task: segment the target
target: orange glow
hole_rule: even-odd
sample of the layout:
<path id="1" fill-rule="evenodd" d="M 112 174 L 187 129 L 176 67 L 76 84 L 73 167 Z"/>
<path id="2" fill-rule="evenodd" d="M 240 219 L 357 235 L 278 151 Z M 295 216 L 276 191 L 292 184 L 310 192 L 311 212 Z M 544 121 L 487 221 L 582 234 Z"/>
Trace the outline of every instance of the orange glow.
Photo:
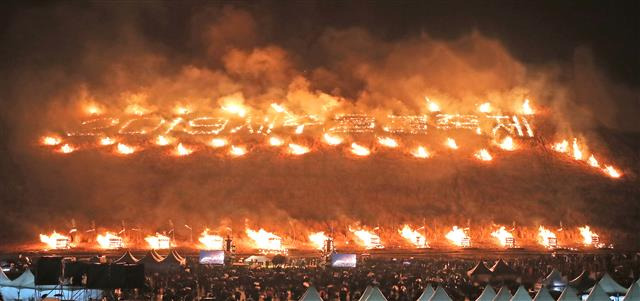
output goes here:
<path id="1" fill-rule="evenodd" d="M 509 238 L 513 239 L 513 235 L 510 232 L 506 231 L 505 227 L 501 226 L 499 229 L 491 233 L 491 236 L 495 237 L 499 242 L 501 246 L 506 247 L 507 245 L 507 239 Z"/>
<path id="2" fill-rule="evenodd" d="M 304 124 L 302 125 L 297 126 L 295 130 L 295 134 L 299 135 L 303 133 L 305 125 L 304 127 Z"/>
<path id="3" fill-rule="evenodd" d="M 587 246 L 594 244 L 594 240 L 598 240 L 599 238 L 598 234 L 595 233 L 591 231 L 589 226 L 585 225 L 584 227 L 580 227 L 578 228 L 583 238 L 583 244 Z"/>
<path id="4" fill-rule="evenodd" d="M 113 145 L 115 143 L 115 139 L 108 137 L 102 137 L 99 142 L 99 144 L 104 146 Z"/>
<path id="5" fill-rule="evenodd" d="M 552 146 L 552 149 L 558 152 L 565 153 L 567 153 L 569 150 L 569 144 L 567 140 L 563 140 L 562 142 L 557 143 Z"/>
<path id="6" fill-rule="evenodd" d="M 367 148 L 354 142 L 354 143 L 351 144 L 351 153 L 358 156 L 366 156 L 370 155 L 370 150 Z"/>
<path id="7" fill-rule="evenodd" d="M 185 115 L 190 113 L 191 112 L 190 108 L 186 106 L 181 106 L 179 105 L 174 108 L 174 113 L 178 115 Z"/>
<path id="8" fill-rule="evenodd" d="M 239 115 L 237 116 L 243 117 L 246 115 L 247 111 L 245 107 L 243 105 L 235 103 L 228 103 L 221 107 L 222 109 L 223 110 L 228 112 L 232 114 Z"/>
<path id="9" fill-rule="evenodd" d="M 381 244 L 380 237 L 376 234 L 372 232 L 361 229 L 359 230 L 349 230 L 358 238 L 358 242 L 367 249 L 381 248 L 385 247 Z"/>
<path id="10" fill-rule="evenodd" d="M 130 104 L 132 105 L 128 105 L 125 109 L 125 113 L 133 115 L 137 115 L 139 116 L 144 115 L 150 112 L 149 110 L 145 108 L 138 104 Z"/>
<path id="11" fill-rule="evenodd" d="M 289 153 L 295 155 L 302 155 L 307 153 L 311 150 L 308 147 L 297 144 L 291 143 L 287 146 L 289 146 Z"/>
<path id="12" fill-rule="evenodd" d="M 426 148 L 422 146 L 418 146 L 415 150 L 412 151 L 412 155 L 417 158 L 428 158 L 430 157 L 430 153 L 426 150 Z"/>
<path id="13" fill-rule="evenodd" d="M 145 240 L 150 248 L 153 249 L 167 249 L 171 248 L 171 239 L 167 236 L 157 233 L 154 235 L 145 237 Z"/>
<path id="14" fill-rule="evenodd" d="M 219 148 L 224 146 L 228 144 L 228 142 L 226 139 L 222 138 L 212 138 L 210 142 L 210 146 L 215 148 Z"/>
<path id="15" fill-rule="evenodd" d="M 499 147 L 504 150 L 511 151 L 515 150 L 516 146 L 513 140 L 510 136 L 508 136 L 504 138 L 500 144 L 499 142 Z"/>
<path id="16" fill-rule="evenodd" d="M 41 138 L 41 144 L 50 146 L 54 146 L 59 144 L 62 143 L 62 139 L 58 137 L 54 136 L 46 136 Z"/>
<path id="17" fill-rule="evenodd" d="M 60 234 L 55 231 L 49 235 L 41 234 L 40 235 L 40 241 L 45 244 L 46 244 L 48 249 L 67 249 L 71 247 L 70 242 L 70 238 L 67 236 Z"/>
<path id="18" fill-rule="evenodd" d="M 453 226 L 452 230 L 447 233 L 445 237 L 452 243 L 457 246 L 463 247 L 468 246 L 469 237 L 467 235 L 463 229 L 456 226 Z"/>
<path id="19" fill-rule="evenodd" d="M 398 142 L 394 139 L 389 137 L 378 137 L 377 139 L 378 143 L 384 146 L 391 148 L 395 148 L 399 146 Z"/>
<path id="20" fill-rule="evenodd" d="M 430 100 L 429 98 L 425 97 L 425 99 L 427 102 L 428 110 L 431 112 L 438 112 L 441 110 L 439 105 L 436 103 Z"/>
<path id="21" fill-rule="evenodd" d="M 529 99 L 525 99 L 525 100 L 522 106 L 522 113 L 525 115 L 533 115 L 534 113 L 534 111 L 530 104 L 530 103 Z"/>
<path id="22" fill-rule="evenodd" d="M 320 250 L 324 250 L 324 249 L 326 242 L 329 238 L 326 236 L 324 232 L 320 231 L 321 232 L 316 232 L 308 235 L 309 240 L 315 248 Z"/>
<path id="23" fill-rule="evenodd" d="M 539 232 L 538 236 L 539 238 L 539 242 L 544 246 L 548 248 L 555 248 L 557 245 L 557 239 L 555 233 L 554 233 L 542 226 L 539 227 Z"/>
<path id="24" fill-rule="evenodd" d="M 284 144 L 284 140 L 278 137 L 270 137 L 269 140 L 269 145 L 274 146 L 282 146 Z"/>
<path id="25" fill-rule="evenodd" d="M 488 102 L 487 102 L 480 104 L 478 107 L 478 111 L 482 113 L 487 113 L 491 112 L 491 104 Z"/>
<path id="26" fill-rule="evenodd" d="M 106 232 L 104 235 L 100 234 L 98 234 L 96 240 L 99 246 L 100 247 L 104 249 L 119 249 L 124 247 L 124 243 L 122 238 L 110 232 Z"/>
<path id="27" fill-rule="evenodd" d="M 282 239 L 278 236 L 272 233 L 268 232 L 261 228 L 257 231 L 252 230 L 247 228 L 246 233 L 253 241 L 256 248 L 261 250 L 268 251 L 279 251 L 283 250 L 282 245 Z"/>
<path id="28" fill-rule="evenodd" d="M 209 233 L 209 229 L 205 229 L 202 233 L 199 238 L 199 242 L 200 242 L 202 248 L 206 250 L 223 250 L 224 243 L 224 239 L 220 236 L 212 234 Z"/>
<path id="29" fill-rule="evenodd" d="M 342 143 L 343 141 L 343 139 L 342 138 L 337 136 L 333 136 L 327 133 L 326 132 L 323 136 L 325 143 L 329 145 L 338 145 Z"/>
<path id="30" fill-rule="evenodd" d="M 122 143 L 118 143 L 117 148 L 117 152 L 121 154 L 126 155 L 132 154 L 136 151 L 136 147 L 127 145 Z"/>
<path id="31" fill-rule="evenodd" d="M 478 151 L 473 155 L 478 159 L 484 161 L 490 161 L 493 159 L 489 152 L 485 149 L 482 149 Z"/>
<path id="32" fill-rule="evenodd" d="M 164 146 L 168 145 L 172 143 L 172 139 L 171 139 L 167 137 L 162 135 L 158 135 L 156 138 L 155 143 L 160 146 Z"/>
<path id="33" fill-rule="evenodd" d="M 622 175 L 617 169 L 610 165 L 608 165 L 603 169 L 606 174 L 613 178 L 620 178 Z"/>
<path id="34" fill-rule="evenodd" d="M 573 152 L 573 158 L 576 160 L 581 160 L 583 157 L 582 151 L 580 149 L 576 138 L 574 138 L 573 143 L 573 148 L 572 146 Z"/>
<path id="35" fill-rule="evenodd" d="M 58 151 L 61 153 L 67 154 L 70 153 L 74 152 L 76 149 L 75 147 L 69 144 L 65 144 L 61 146 Z"/>
<path id="36" fill-rule="evenodd" d="M 229 152 L 230 155 L 237 157 L 245 155 L 247 152 L 247 151 L 246 147 L 242 146 L 238 146 L 232 145 Z"/>
<path id="37" fill-rule="evenodd" d="M 416 230 L 412 229 L 409 225 L 405 224 L 401 230 L 398 230 L 401 236 L 414 245 L 415 247 L 422 248 L 427 246 L 426 238 L 421 233 Z"/>
<path id="38" fill-rule="evenodd" d="M 446 143 L 447 146 L 452 149 L 457 149 L 459 148 L 456 142 L 453 138 L 447 138 Z"/>
<path id="39" fill-rule="evenodd" d="M 601 166 L 593 154 L 588 158 L 588 161 L 587 161 L 590 166 L 598 168 Z"/>
<path id="40" fill-rule="evenodd" d="M 89 115 L 98 115 L 102 114 L 102 110 L 98 105 L 94 104 L 90 104 L 90 105 L 85 106 L 85 112 Z"/>
<path id="41" fill-rule="evenodd" d="M 281 113 L 286 112 L 286 109 L 281 105 L 276 103 L 272 103 L 271 106 L 276 112 Z"/>
<path id="42" fill-rule="evenodd" d="M 175 150 L 175 154 L 179 156 L 186 156 L 192 154 L 194 150 L 185 146 L 181 143 L 179 143 L 176 148 Z"/>

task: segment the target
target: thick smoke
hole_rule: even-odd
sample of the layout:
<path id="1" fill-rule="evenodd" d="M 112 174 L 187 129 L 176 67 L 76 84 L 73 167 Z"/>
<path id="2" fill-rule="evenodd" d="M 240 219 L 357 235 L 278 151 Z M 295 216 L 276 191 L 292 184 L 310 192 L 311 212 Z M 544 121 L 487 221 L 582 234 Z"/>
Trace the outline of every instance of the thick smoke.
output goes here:
<path id="1" fill-rule="evenodd" d="M 39 231 L 64 228 L 72 217 L 85 226 L 94 220 L 99 225 L 119 227 L 121 219 L 134 226 L 145 226 L 149 232 L 168 229 L 169 223 L 216 227 L 225 225 L 240 233 L 246 224 L 278 231 L 291 239 L 303 237 L 308 229 L 329 231 L 330 227 L 347 236 L 346 225 L 358 223 L 390 229 L 405 222 L 436 225 L 433 236 L 454 224 L 486 225 L 516 221 L 526 226 L 589 223 L 611 232 L 616 240 L 624 238 L 620 233 L 638 233 L 638 190 L 634 187 L 637 158 L 620 140 L 603 139 L 600 127 L 638 131 L 637 90 L 612 82 L 598 70 L 588 48 L 576 48 L 573 60 L 546 64 L 529 64 L 516 59 L 498 38 L 492 38 L 475 29 L 446 40 L 423 33 L 392 39 L 383 38 L 367 27 L 350 26 L 313 28 L 305 40 L 290 40 L 273 32 L 281 22 L 260 14 L 260 9 L 226 6 L 174 12 L 171 6 L 140 7 L 136 5 L 75 7 L 58 4 L 17 9 L 5 33 L 15 56 L 4 67 L 9 78 L 2 83 L 2 194 L 0 203 L 5 209 L 0 238 L 13 242 L 31 241 Z M 180 103 L 205 112 L 215 110 L 230 99 L 259 111 L 278 101 L 295 111 L 311 113 L 366 112 L 378 115 L 426 113 L 425 96 L 435 100 L 450 112 L 472 112 L 478 104 L 487 101 L 503 111 L 515 111 L 525 97 L 541 107 L 550 126 L 548 141 L 531 142 L 531 150 L 506 156 L 490 166 L 482 166 L 465 158 L 447 155 L 422 163 L 401 155 L 384 153 L 365 160 L 346 159 L 340 151 L 326 150 L 298 158 L 283 158 L 276 152 L 263 152 L 238 161 L 204 152 L 179 160 L 153 151 L 125 159 L 98 152 L 81 152 L 65 158 L 41 149 L 36 142 L 43 133 L 71 128 L 84 118 L 83 106 L 97 103 L 107 112 L 120 112 L 133 103 L 152 110 L 170 110 Z M 610 181 L 550 155 L 543 146 L 556 138 L 570 136 L 585 137 L 602 152 L 619 159 L 629 177 L 621 181 Z"/>

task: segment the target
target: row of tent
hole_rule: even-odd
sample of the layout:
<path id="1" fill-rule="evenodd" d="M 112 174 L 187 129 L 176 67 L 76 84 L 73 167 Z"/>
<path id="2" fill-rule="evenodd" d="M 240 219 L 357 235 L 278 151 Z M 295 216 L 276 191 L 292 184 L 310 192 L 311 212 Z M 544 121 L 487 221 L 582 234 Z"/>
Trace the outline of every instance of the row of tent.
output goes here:
<path id="1" fill-rule="evenodd" d="M 117 264 L 121 263 L 124 264 L 143 264 L 145 268 L 145 271 L 152 272 L 176 269 L 186 265 L 186 259 L 175 250 L 171 250 L 167 256 L 162 256 L 154 250 L 150 250 L 142 259 L 138 259 L 129 251 L 125 252 L 121 257 L 113 262 Z"/>
<path id="2" fill-rule="evenodd" d="M 103 291 L 98 289 L 86 289 L 85 287 L 77 286 L 41 285 L 36 285 L 35 280 L 35 275 L 27 268 L 21 275 L 11 281 L 4 272 L 0 269 L 0 294 L 4 300 L 40 300 L 43 295 L 52 296 L 56 296 L 60 299 L 65 300 L 81 300 L 98 299 L 103 296 Z"/>
<path id="3" fill-rule="evenodd" d="M 488 268 L 482 260 L 466 273 L 472 281 L 483 282 L 489 282 L 490 279 L 504 280 L 517 277 L 517 272 L 510 267 L 503 259 L 499 259 L 491 268 Z"/>
<path id="4" fill-rule="evenodd" d="M 546 287 L 542 287 L 533 298 L 532 298 L 527 290 L 521 284 L 513 295 L 508 287 L 504 286 L 497 292 L 488 284 L 476 301 L 580 301 L 584 299 L 579 298 L 576 290 L 569 286 L 565 287 L 560 296 L 557 300 L 554 298 Z M 429 283 L 417 301 L 452 301 L 452 299 L 440 285 L 435 290 Z M 590 301 L 610 301 L 609 294 L 598 282 L 590 291 L 589 295 L 583 300 Z M 368 286 L 358 301 L 388 301 L 382 293 L 378 287 Z M 640 301 L 640 279 L 631 285 L 620 300 L 627 301 Z M 312 286 L 308 288 L 299 301 L 323 301 L 317 290 Z"/>

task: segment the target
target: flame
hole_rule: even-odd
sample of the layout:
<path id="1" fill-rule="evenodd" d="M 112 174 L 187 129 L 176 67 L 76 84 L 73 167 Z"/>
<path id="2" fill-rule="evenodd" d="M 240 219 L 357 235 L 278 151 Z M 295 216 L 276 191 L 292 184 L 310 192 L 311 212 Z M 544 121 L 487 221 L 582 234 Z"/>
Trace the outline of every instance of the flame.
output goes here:
<path id="1" fill-rule="evenodd" d="M 167 249 L 171 248 L 171 239 L 167 236 L 157 233 L 156 234 L 152 236 L 152 235 L 145 237 L 145 241 L 147 242 L 149 247 L 152 249 Z"/>
<path id="2" fill-rule="evenodd" d="M 457 246 L 464 246 L 464 243 L 465 239 L 469 239 L 468 238 L 466 234 L 462 228 L 458 228 L 457 226 L 453 226 L 452 230 L 451 231 L 447 233 L 445 237 L 452 243 Z"/>
<path id="3" fill-rule="evenodd" d="M 232 145 L 229 152 L 231 155 L 237 157 L 245 155 L 247 153 L 247 149 L 246 148 L 242 146 L 238 146 Z"/>
<path id="4" fill-rule="evenodd" d="M 210 142 L 210 146 L 214 147 L 215 148 L 223 147 L 223 146 L 227 145 L 228 141 L 226 139 L 222 138 L 212 138 Z"/>
<path id="5" fill-rule="evenodd" d="M 376 234 L 375 233 L 364 230 L 355 230 L 355 231 L 350 229 L 359 240 L 363 246 L 367 249 L 379 248 L 383 248 L 383 246 L 380 241 L 380 237 Z"/>
<path id="6" fill-rule="evenodd" d="M 522 113 L 525 115 L 533 115 L 534 113 L 534 111 L 530 104 L 530 103 L 529 99 L 525 99 L 523 104 L 522 107 Z"/>
<path id="7" fill-rule="evenodd" d="M 246 229 L 246 234 L 254 241 L 255 247 L 262 250 L 273 251 L 277 251 L 282 250 L 282 239 L 278 236 L 272 233 L 268 232 L 261 228 L 257 231 L 250 229 Z"/>
<path id="8" fill-rule="evenodd" d="M 94 104 L 89 104 L 91 105 L 87 105 L 84 110 L 89 115 L 98 115 L 102 114 L 102 110 L 98 105 Z"/>
<path id="9" fill-rule="evenodd" d="M 482 113 L 487 113 L 491 112 L 491 104 L 488 102 L 487 102 L 480 104 L 478 107 L 478 111 Z"/>
<path id="10" fill-rule="evenodd" d="M 573 152 L 573 158 L 576 160 L 581 160 L 583 157 L 582 151 L 580 149 L 576 138 L 574 138 L 573 141 L 573 148 L 572 146 Z"/>
<path id="11" fill-rule="evenodd" d="M 181 106 L 179 105 L 175 107 L 174 112 L 175 114 L 180 115 L 185 115 L 190 113 L 191 112 L 190 108 L 186 106 Z"/>
<path id="12" fill-rule="evenodd" d="M 595 167 L 597 168 L 601 166 L 593 154 L 592 153 L 588 159 L 588 164 L 593 167 Z"/>
<path id="13" fill-rule="evenodd" d="M 440 110 L 440 106 L 436 103 L 430 100 L 429 98 L 425 97 L 425 99 L 427 102 L 428 110 L 431 112 L 439 112 Z"/>
<path id="14" fill-rule="evenodd" d="M 567 140 L 563 140 L 562 142 L 555 143 L 552 147 L 552 149 L 558 152 L 565 153 L 567 153 L 569 149 L 569 144 Z"/>
<path id="15" fill-rule="evenodd" d="M 607 165 L 604 169 L 605 173 L 611 177 L 614 178 L 618 178 L 622 176 L 622 175 L 617 169 L 610 165 Z"/>
<path id="16" fill-rule="evenodd" d="M 323 136 L 325 143 L 327 143 L 329 145 L 338 145 L 342 143 L 343 141 L 343 139 L 339 137 L 330 135 L 331 134 L 325 133 Z"/>
<path id="17" fill-rule="evenodd" d="M 555 233 L 554 233 L 542 226 L 540 226 L 539 229 L 539 234 L 538 234 L 540 241 L 540 243 L 544 246 L 548 248 L 553 247 L 556 245 L 552 245 L 551 239 L 556 239 L 556 237 Z"/>
<path id="18" fill-rule="evenodd" d="M 221 107 L 222 109 L 223 110 L 236 115 L 243 117 L 245 116 L 247 112 L 245 107 L 243 105 L 235 103 L 227 103 Z"/>
<path id="19" fill-rule="evenodd" d="M 118 143 L 117 148 L 117 152 L 121 154 L 128 155 L 133 153 L 137 150 L 136 149 L 134 146 L 130 146 L 122 143 Z"/>
<path id="20" fill-rule="evenodd" d="M 281 113 L 286 111 L 286 109 L 281 105 L 276 103 L 272 103 L 271 106 L 276 112 Z"/>
<path id="21" fill-rule="evenodd" d="M 311 150 L 308 147 L 297 144 L 291 143 L 287 146 L 289 146 L 289 152 L 294 155 L 302 155 L 307 153 Z"/>
<path id="22" fill-rule="evenodd" d="M 295 130 L 295 134 L 299 135 L 303 133 L 304 129 L 304 124 L 297 126 Z"/>
<path id="23" fill-rule="evenodd" d="M 452 149 L 458 149 L 458 146 L 456 142 L 453 138 L 447 138 L 446 143 L 447 146 Z"/>
<path id="24" fill-rule="evenodd" d="M 54 146 L 59 144 L 62 143 L 62 139 L 58 137 L 52 136 L 46 136 L 41 138 L 41 144 L 50 146 Z"/>
<path id="25" fill-rule="evenodd" d="M 99 144 L 104 146 L 113 145 L 115 143 L 115 139 L 114 139 L 110 137 L 102 137 L 99 142 Z"/>
<path id="26" fill-rule="evenodd" d="M 508 136 L 504 138 L 500 144 L 499 142 L 499 147 L 504 150 L 511 151 L 515 150 L 515 144 L 513 140 L 510 136 Z"/>
<path id="27" fill-rule="evenodd" d="M 160 146 L 164 146 L 168 145 L 172 143 L 171 139 L 162 135 L 158 135 L 156 138 L 155 143 Z"/>
<path id="28" fill-rule="evenodd" d="M 269 140 L 269 144 L 272 146 L 282 146 L 284 144 L 284 140 L 278 137 L 270 137 Z"/>
<path id="29" fill-rule="evenodd" d="M 76 149 L 75 147 L 69 144 L 64 144 L 59 148 L 59 152 L 62 153 L 66 154 L 74 152 Z"/>
<path id="30" fill-rule="evenodd" d="M 370 155 L 370 150 L 367 148 L 354 142 L 351 145 L 351 153 L 358 156 L 366 156 Z"/>
<path id="31" fill-rule="evenodd" d="M 210 250 L 223 250 L 224 248 L 224 240 L 221 236 L 215 235 L 209 233 L 209 229 L 205 229 L 199 238 L 199 242 L 200 242 L 203 249 Z"/>
<path id="32" fill-rule="evenodd" d="M 489 152 L 485 149 L 482 149 L 478 151 L 473 155 L 478 159 L 484 161 L 490 161 L 493 159 Z"/>
<path id="33" fill-rule="evenodd" d="M 414 245 L 414 246 L 419 247 L 423 247 L 427 246 L 426 239 L 421 233 L 416 230 L 412 229 L 409 225 L 405 224 L 401 230 L 398 230 L 401 236 Z"/>
<path id="34" fill-rule="evenodd" d="M 578 228 L 583 238 L 583 244 L 586 245 L 592 245 L 593 243 L 594 238 L 598 239 L 599 235 L 591 231 L 589 226 L 585 225 L 584 227 L 580 227 Z"/>
<path id="35" fill-rule="evenodd" d="M 69 237 L 56 232 L 57 231 L 53 231 L 50 235 L 40 234 L 40 240 L 41 242 L 46 244 L 49 249 L 65 249 L 70 247 L 70 239 Z"/>
<path id="36" fill-rule="evenodd" d="M 502 225 L 499 229 L 491 233 L 491 237 L 492 236 L 498 239 L 499 243 L 504 247 L 507 246 L 507 238 L 513 238 L 513 236 L 510 232 L 506 231 L 505 227 L 503 226 Z"/>
<path id="37" fill-rule="evenodd" d="M 323 251 L 327 240 L 330 239 L 326 236 L 324 232 L 320 231 L 321 232 L 316 232 L 308 235 L 308 237 L 310 241 L 315 248 Z"/>
<path id="38" fill-rule="evenodd" d="M 129 104 L 125 109 L 125 113 L 129 114 L 136 115 L 140 116 L 149 113 L 149 110 L 145 108 L 138 104 Z"/>
<path id="39" fill-rule="evenodd" d="M 106 232 L 104 235 L 100 234 L 98 234 L 96 240 L 99 246 L 104 249 L 117 249 L 122 248 L 124 247 L 124 243 L 122 238 L 110 232 Z"/>
<path id="40" fill-rule="evenodd" d="M 388 137 L 378 137 L 377 139 L 379 144 L 390 148 L 394 148 L 398 147 L 399 144 L 398 143 L 395 139 Z"/>
<path id="41" fill-rule="evenodd" d="M 186 147 L 181 143 L 179 143 L 176 148 L 175 150 L 175 154 L 179 156 L 185 156 L 189 155 L 193 153 L 193 149 Z"/>
<path id="42" fill-rule="evenodd" d="M 426 150 L 426 148 L 422 146 L 418 146 L 413 152 L 412 150 L 412 155 L 417 158 L 426 158 L 430 157 L 430 153 Z"/>

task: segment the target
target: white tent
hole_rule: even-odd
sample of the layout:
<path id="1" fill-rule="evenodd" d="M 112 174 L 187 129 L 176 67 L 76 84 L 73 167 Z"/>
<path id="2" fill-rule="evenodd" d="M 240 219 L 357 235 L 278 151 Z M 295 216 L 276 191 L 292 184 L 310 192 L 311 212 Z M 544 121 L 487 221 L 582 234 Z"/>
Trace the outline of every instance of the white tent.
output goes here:
<path id="1" fill-rule="evenodd" d="M 509 291 L 508 287 L 504 286 L 502 286 L 495 297 L 494 297 L 493 301 L 508 301 L 510 300 L 512 296 L 510 291 Z"/>
<path id="2" fill-rule="evenodd" d="M 627 293 L 627 289 L 619 284 L 607 273 L 605 273 L 596 286 L 600 286 L 600 287 L 603 291 L 609 295 L 616 295 L 621 296 Z M 596 287 L 595 286 L 588 290 L 590 291 L 592 290 Z"/>
<path id="3" fill-rule="evenodd" d="M 310 286 L 305 292 L 299 300 L 300 301 L 323 301 L 319 293 L 314 286 Z"/>
<path id="4" fill-rule="evenodd" d="M 11 282 L 11 281 L 1 268 L 0 270 L 0 285 L 5 285 Z"/>
<path id="5" fill-rule="evenodd" d="M 576 290 L 572 287 L 571 286 L 567 286 L 561 294 L 557 301 L 580 301 L 580 300 L 577 296 L 577 294 Z"/>
<path id="6" fill-rule="evenodd" d="M 592 289 L 587 298 L 586 301 L 606 301 L 610 300 L 608 294 L 601 288 L 599 284 L 596 284 Z"/>
<path id="7" fill-rule="evenodd" d="M 547 288 L 550 290 L 561 292 L 567 285 L 568 283 L 567 278 L 562 276 L 562 275 L 558 270 L 554 268 L 549 274 L 542 282 L 542 286 Z"/>
<path id="8" fill-rule="evenodd" d="M 359 300 L 360 301 L 387 301 L 386 297 L 384 296 L 378 287 L 367 287 L 367 288 Z"/>
<path id="9" fill-rule="evenodd" d="M 491 301 L 495 298 L 496 294 L 495 290 L 489 285 L 487 285 L 481 294 L 476 300 L 477 301 Z"/>
<path id="10" fill-rule="evenodd" d="M 448 295 L 444 289 L 440 286 L 438 286 L 435 291 L 434 293 L 429 300 L 430 301 L 452 301 L 452 300 Z"/>
<path id="11" fill-rule="evenodd" d="M 511 301 L 531 301 L 532 299 L 529 294 L 527 290 L 523 287 L 525 286 L 520 285 L 513 296 L 510 300 Z"/>
<path id="12" fill-rule="evenodd" d="M 431 284 L 427 284 L 423 292 L 417 300 L 420 301 L 428 301 L 434 293 L 435 292 Z"/>
<path id="13" fill-rule="evenodd" d="M 555 301 L 555 300 L 551 295 L 546 287 L 542 287 L 537 293 L 535 297 L 534 296 L 533 301 Z"/>
<path id="14" fill-rule="evenodd" d="M 629 301 L 640 300 L 640 281 L 633 283 L 628 290 L 624 298 L 625 301 Z"/>

